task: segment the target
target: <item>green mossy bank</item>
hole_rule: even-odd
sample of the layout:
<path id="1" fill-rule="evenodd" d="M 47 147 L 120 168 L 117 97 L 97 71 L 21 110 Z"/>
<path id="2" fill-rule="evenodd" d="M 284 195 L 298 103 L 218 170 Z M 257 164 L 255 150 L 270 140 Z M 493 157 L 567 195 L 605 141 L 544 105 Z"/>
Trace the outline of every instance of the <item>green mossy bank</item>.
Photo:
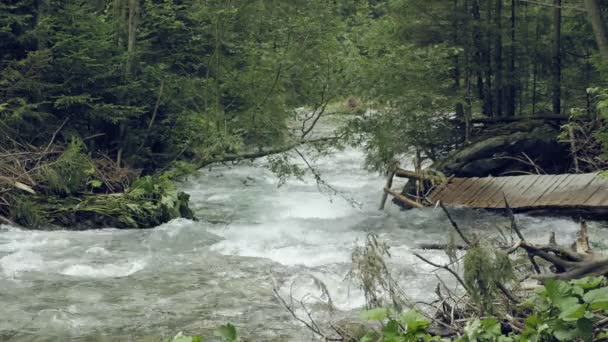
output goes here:
<path id="1" fill-rule="evenodd" d="M 141 176 L 139 171 L 121 167 L 111 160 L 102 158 L 92 158 L 81 141 L 74 138 L 67 146 L 58 146 L 42 151 L 14 152 L 0 154 L 0 201 L 0 222 L 35 229 L 80 229 L 109 227 L 122 228 L 150 228 L 180 217 L 193 219 L 194 216 L 188 205 L 189 195 L 178 190 L 172 178 L 177 172 L 171 171 L 156 175 Z"/>

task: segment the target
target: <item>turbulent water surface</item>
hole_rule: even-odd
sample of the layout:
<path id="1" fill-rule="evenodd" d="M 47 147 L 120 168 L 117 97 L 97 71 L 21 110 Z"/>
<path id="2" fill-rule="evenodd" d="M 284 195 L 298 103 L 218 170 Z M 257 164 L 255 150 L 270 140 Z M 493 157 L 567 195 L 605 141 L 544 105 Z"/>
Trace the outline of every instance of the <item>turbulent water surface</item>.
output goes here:
<path id="1" fill-rule="evenodd" d="M 413 299 L 422 299 L 430 297 L 437 281 L 432 268 L 418 261 L 410 254 L 419 242 L 445 242 L 451 230 L 441 211 L 429 209 L 402 212 L 391 206 L 385 213 L 377 210 L 384 181 L 381 176 L 362 170 L 363 153 L 355 150 L 346 150 L 315 162 L 326 181 L 340 191 L 341 195 L 329 194 L 309 175 L 302 180 L 289 180 L 283 187 L 277 187 L 278 179 L 267 169 L 265 160 L 233 166 L 215 166 L 188 180 L 181 186 L 192 195 L 192 203 L 200 221 L 176 220 L 152 230 L 123 230 L 109 229 L 78 232 L 56 231 L 50 232 L 24 231 L 6 226 L 0 228 L 0 340 L 49 341 L 72 339 L 91 340 L 103 336 L 108 340 L 157 340 L 159 336 L 173 336 L 178 332 L 201 333 L 226 322 L 233 322 L 248 340 L 257 341 L 311 340 L 310 334 L 293 320 L 272 293 L 275 286 L 284 297 L 291 293 L 298 299 L 304 297 L 316 309 L 314 302 L 321 294 L 312 277 L 322 281 L 331 293 L 333 303 L 339 310 L 331 314 L 337 319 L 364 305 L 363 293 L 346 276 L 350 268 L 350 256 L 354 245 L 369 233 L 376 233 L 391 246 L 392 257 L 390 266 L 395 277 Z M 526 237 L 547 240 L 548 232 L 555 231 L 560 242 L 572 241 L 578 225 L 572 220 L 517 216 Z M 491 214 L 469 211 L 456 211 L 455 216 L 464 228 L 486 234 L 497 225 L 507 226 L 506 219 Z M 591 230 L 596 239 L 606 236 L 601 223 L 591 223 Z M 441 252 L 423 252 L 436 262 L 444 259 Z"/>

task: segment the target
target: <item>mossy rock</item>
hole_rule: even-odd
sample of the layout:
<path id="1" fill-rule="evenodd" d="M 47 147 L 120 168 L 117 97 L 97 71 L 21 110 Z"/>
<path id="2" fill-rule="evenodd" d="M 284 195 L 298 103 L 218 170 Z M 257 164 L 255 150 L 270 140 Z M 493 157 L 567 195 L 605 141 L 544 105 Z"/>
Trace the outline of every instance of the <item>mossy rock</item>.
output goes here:
<path id="1" fill-rule="evenodd" d="M 440 171 L 447 175 L 454 175 L 460 177 L 473 177 L 498 176 L 504 174 L 514 174 L 520 172 L 535 172 L 535 168 L 528 163 L 518 160 L 525 160 L 529 158 L 547 173 L 561 173 L 569 168 L 570 162 L 567 145 L 559 141 L 558 137 L 560 130 L 554 126 L 536 121 L 525 121 L 497 127 L 489 131 L 469 145 L 450 154 L 446 158 L 435 163 L 433 169 Z"/>

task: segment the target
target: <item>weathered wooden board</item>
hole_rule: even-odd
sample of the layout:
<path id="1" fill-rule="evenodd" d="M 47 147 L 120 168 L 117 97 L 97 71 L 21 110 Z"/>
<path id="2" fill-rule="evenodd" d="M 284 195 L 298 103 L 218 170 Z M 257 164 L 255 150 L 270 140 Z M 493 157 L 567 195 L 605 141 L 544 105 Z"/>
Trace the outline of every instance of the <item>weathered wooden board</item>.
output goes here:
<path id="1" fill-rule="evenodd" d="M 508 199 L 510 206 L 515 209 L 575 208 L 608 208 L 608 177 L 600 176 L 597 172 L 587 174 L 535 175 L 477 178 L 453 178 L 428 196 L 432 202 L 440 201 L 446 205 L 463 207 L 496 209 L 505 208 L 504 197 Z"/>

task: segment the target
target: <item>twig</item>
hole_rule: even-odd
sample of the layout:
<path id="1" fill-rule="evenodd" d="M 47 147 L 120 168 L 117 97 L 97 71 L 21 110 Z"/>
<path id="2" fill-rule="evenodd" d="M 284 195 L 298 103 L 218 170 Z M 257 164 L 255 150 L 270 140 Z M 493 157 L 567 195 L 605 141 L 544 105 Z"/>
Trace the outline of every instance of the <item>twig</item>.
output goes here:
<path id="1" fill-rule="evenodd" d="M 300 302 L 308 316 L 311 320 L 311 324 L 298 316 L 295 312 L 294 308 L 288 304 L 285 300 L 279 293 L 276 287 L 274 287 L 273 292 L 277 298 L 283 305 L 288 311 L 294 319 L 305 325 L 309 330 L 326 341 L 342 341 L 342 338 L 334 338 L 328 337 L 320 331 L 317 324 L 312 319 L 310 312 L 306 308 L 300 300 Z"/>
<path id="2" fill-rule="evenodd" d="M 446 265 L 441 265 L 434 263 L 417 253 L 414 253 L 414 257 L 415 256 L 425 262 L 432 266 L 439 268 L 441 268 L 446 270 L 453 275 L 460 284 L 468 291 L 468 288 L 465 283 L 463 279 L 456 272 Z"/>
<path id="3" fill-rule="evenodd" d="M 442 208 L 451 224 L 453 228 L 454 228 L 461 238 L 467 245 L 471 246 L 473 245 L 471 242 L 464 234 L 453 219 L 451 215 L 447 209 L 442 202 L 439 202 L 440 207 Z"/>
<path id="4" fill-rule="evenodd" d="M 521 241 L 520 246 L 525 242 L 525 238 L 517 226 L 514 214 L 510 206 L 505 193 L 503 191 L 503 196 L 507 213 L 510 219 L 511 224 L 511 228 L 517 235 Z M 528 257 L 534 269 L 537 274 L 542 274 L 539 266 L 534 259 L 533 255 L 528 251 Z"/>
<path id="5" fill-rule="evenodd" d="M 499 290 L 510 300 L 514 303 L 517 304 L 519 304 L 519 300 L 502 284 L 497 282 L 496 285 Z"/>
<path id="6" fill-rule="evenodd" d="M 58 133 L 62 130 L 65 125 L 69 120 L 70 117 L 66 117 L 62 123 L 53 134 L 51 139 L 43 152 L 40 156 L 34 168 L 38 168 L 43 157 L 48 151 L 52 145 Z"/>
<path id="7" fill-rule="evenodd" d="M 136 151 L 135 154 L 136 154 L 143 148 L 153 126 L 159 109 L 163 92 L 164 86 L 164 80 L 162 80 L 160 86 L 158 95 L 152 115 L 150 120 L 145 134 L 140 145 Z"/>

